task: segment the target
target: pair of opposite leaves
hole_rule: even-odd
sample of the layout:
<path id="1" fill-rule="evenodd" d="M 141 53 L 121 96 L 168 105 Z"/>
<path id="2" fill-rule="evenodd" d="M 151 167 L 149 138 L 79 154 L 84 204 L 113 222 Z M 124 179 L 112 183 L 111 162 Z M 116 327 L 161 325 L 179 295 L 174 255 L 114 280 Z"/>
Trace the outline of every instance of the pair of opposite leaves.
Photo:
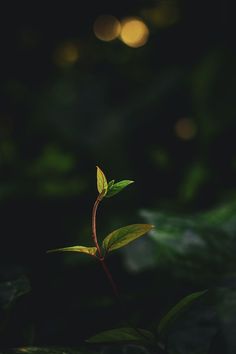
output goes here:
<path id="1" fill-rule="evenodd" d="M 118 229 L 110 233 L 103 241 L 102 246 L 105 252 L 105 254 L 109 252 L 120 248 L 126 245 L 132 241 L 140 237 L 149 231 L 155 226 L 148 224 L 133 224 Z M 117 194 L 130 184 L 134 182 L 130 180 L 125 180 L 115 183 L 115 179 L 108 182 L 105 175 L 97 165 L 97 187 L 99 194 L 100 201 L 104 197 L 108 198 L 113 196 Z M 47 251 L 50 252 L 75 252 L 84 253 L 96 257 L 97 249 L 96 247 L 73 246 L 71 247 L 61 248 Z"/>

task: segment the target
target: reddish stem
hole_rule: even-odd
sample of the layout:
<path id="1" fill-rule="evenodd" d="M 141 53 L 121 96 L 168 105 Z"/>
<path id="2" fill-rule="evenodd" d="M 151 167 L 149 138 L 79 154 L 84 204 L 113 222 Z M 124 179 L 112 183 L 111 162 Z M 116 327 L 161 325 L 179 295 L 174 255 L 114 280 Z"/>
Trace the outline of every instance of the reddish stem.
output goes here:
<path id="1" fill-rule="evenodd" d="M 113 290 L 115 296 L 118 297 L 118 292 L 116 284 L 113 279 L 112 275 L 104 260 L 104 256 L 102 254 L 100 247 L 98 243 L 97 237 L 96 226 L 96 215 L 98 206 L 103 197 L 103 195 L 101 194 L 99 194 L 94 204 L 92 212 L 92 237 L 95 245 L 97 249 L 98 254 L 98 258 L 108 279 L 110 283 Z"/>
<path id="2" fill-rule="evenodd" d="M 102 257 L 102 255 L 100 247 L 97 240 L 96 225 L 96 215 L 98 206 L 102 198 L 103 197 L 99 194 L 94 204 L 92 214 L 92 237 L 98 252 L 99 258 L 100 260 Z"/>
<path id="3" fill-rule="evenodd" d="M 119 295 L 116 284 L 113 279 L 113 278 L 103 258 L 100 258 L 100 261 L 105 273 L 106 273 L 107 277 L 108 278 L 112 288 L 115 296 L 118 297 Z"/>

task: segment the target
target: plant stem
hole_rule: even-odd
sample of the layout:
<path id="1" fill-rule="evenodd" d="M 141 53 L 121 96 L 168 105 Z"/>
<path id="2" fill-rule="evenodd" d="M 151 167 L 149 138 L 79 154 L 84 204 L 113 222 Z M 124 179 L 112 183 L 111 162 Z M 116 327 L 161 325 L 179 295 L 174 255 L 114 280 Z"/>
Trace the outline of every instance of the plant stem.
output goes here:
<path id="1" fill-rule="evenodd" d="M 97 240 L 96 223 L 96 217 L 97 209 L 99 204 L 102 199 L 101 195 L 98 195 L 98 196 L 94 204 L 92 214 L 92 237 L 98 252 L 99 258 L 100 260 L 102 257 L 102 255 L 100 247 Z"/>
<path id="2" fill-rule="evenodd" d="M 103 197 L 103 195 L 101 194 L 99 194 L 94 204 L 92 212 L 92 237 L 95 245 L 97 249 L 98 254 L 98 258 L 107 277 L 109 281 L 113 291 L 113 292 L 116 298 L 117 297 L 119 296 L 116 284 L 109 269 L 106 264 L 99 245 L 98 242 L 97 238 L 96 223 L 96 215 L 98 206 Z"/>
<path id="3" fill-rule="evenodd" d="M 103 258 L 100 258 L 100 261 L 105 273 L 106 273 L 107 277 L 108 278 L 114 293 L 115 297 L 119 298 L 119 295 L 116 284 L 109 269 L 106 264 Z"/>
<path id="4" fill-rule="evenodd" d="M 103 199 L 103 195 L 99 194 L 94 204 L 92 212 L 92 237 L 98 253 L 98 257 L 97 257 L 108 279 L 111 286 L 116 299 L 119 300 L 119 293 L 117 289 L 117 286 L 107 265 L 104 259 L 105 255 L 102 254 L 97 238 L 96 221 L 96 217 L 98 206 L 102 199 Z M 140 336 L 141 335 L 145 339 L 149 339 L 137 328 L 135 326 L 134 328 Z M 123 308 L 122 303 L 120 303 L 121 311 L 126 313 Z M 133 327 L 133 326 L 129 324 L 130 327 Z M 161 349 L 163 349 L 162 346 Z"/>

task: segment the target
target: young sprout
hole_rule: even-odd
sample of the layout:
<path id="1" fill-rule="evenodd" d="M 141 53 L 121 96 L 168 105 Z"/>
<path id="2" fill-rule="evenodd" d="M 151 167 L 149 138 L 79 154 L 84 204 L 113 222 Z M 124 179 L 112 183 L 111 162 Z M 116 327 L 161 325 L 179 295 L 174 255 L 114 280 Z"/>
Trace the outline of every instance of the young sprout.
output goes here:
<path id="1" fill-rule="evenodd" d="M 154 226 L 149 224 L 134 224 L 123 227 L 113 231 L 104 238 L 101 246 L 98 241 L 96 224 L 97 216 L 97 209 L 101 201 L 105 198 L 109 198 L 114 196 L 120 192 L 134 181 L 129 180 L 124 180 L 115 183 L 115 179 L 108 182 L 106 177 L 102 170 L 97 165 L 97 185 L 98 195 L 93 206 L 92 213 L 92 239 L 95 247 L 78 246 L 74 246 L 50 250 L 47 253 L 56 252 L 77 252 L 86 254 L 98 259 L 112 287 L 114 293 L 117 297 L 118 295 L 117 287 L 109 270 L 106 264 L 105 259 L 108 253 L 125 246 L 131 242 L 149 232 Z"/>
<path id="2" fill-rule="evenodd" d="M 98 241 L 96 225 L 96 216 L 98 206 L 103 199 L 112 197 L 122 191 L 124 188 L 133 183 L 131 180 L 125 180 L 115 183 L 115 179 L 108 182 L 106 177 L 102 170 L 97 165 L 97 185 L 98 195 L 93 206 L 92 213 L 92 239 L 95 247 L 75 246 L 50 250 L 47 252 L 77 252 L 89 255 L 97 259 L 100 263 L 109 281 L 115 296 L 118 297 L 118 292 L 116 284 L 109 269 L 106 264 L 105 259 L 108 253 L 125 246 L 150 231 L 155 226 L 148 224 L 134 224 L 123 227 L 113 231 L 104 238 L 101 244 Z M 128 343 L 133 343 L 141 344 L 152 349 L 155 348 L 158 352 L 167 353 L 168 336 L 172 327 L 175 322 L 187 308 L 191 306 L 193 302 L 205 294 L 207 290 L 193 293 L 185 297 L 174 306 L 170 310 L 160 321 L 158 326 L 151 331 L 145 329 L 134 327 L 124 327 L 103 331 L 89 338 L 86 342 L 95 344 Z"/>

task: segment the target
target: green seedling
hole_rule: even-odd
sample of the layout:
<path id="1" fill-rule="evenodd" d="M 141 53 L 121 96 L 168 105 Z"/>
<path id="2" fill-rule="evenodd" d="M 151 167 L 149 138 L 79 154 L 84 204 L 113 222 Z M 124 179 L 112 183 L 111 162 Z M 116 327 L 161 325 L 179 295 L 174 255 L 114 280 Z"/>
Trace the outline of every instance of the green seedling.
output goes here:
<path id="1" fill-rule="evenodd" d="M 98 241 L 96 223 L 97 208 L 103 199 L 113 197 L 134 181 L 129 180 L 125 180 L 115 183 L 115 179 L 108 182 L 106 177 L 101 169 L 97 166 L 97 185 L 98 195 L 93 206 L 92 213 L 92 240 L 95 246 L 89 247 L 80 245 L 50 250 L 47 252 L 72 252 L 83 253 L 93 257 L 99 261 L 111 285 L 115 296 L 118 297 L 118 292 L 116 284 L 108 267 L 105 261 L 108 254 L 113 251 L 123 247 L 142 236 L 154 228 L 154 226 L 149 224 L 135 224 L 126 226 L 115 230 L 106 236 L 100 244 Z M 150 348 L 156 353 L 169 353 L 168 346 L 168 337 L 173 325 L 181 316 L 195 301 L 206 293 L 206 290 L 193 293 L 185 297 L 174 306 L 170 310 L 151 331 L 145 329 L 133 327 L 126 327 L 116 328 L 101 332 L 92 337 L 87 340 L 88 343 L 99 344 L 112 344 L 126 343 L 140 344 Z"/>
<path id="2" fill-rule="evenodd" d="M 97 209 L 102 200 L 112 197 L 134 182 L 130 180 L 124 180 L 115 183 L 115 179 L 108 182 L 106 177 L 102 170 L 97 165 L 97 185 L 98 195 L 93 206 L 92 213 L 92 239 L 95 247 L 80 246 L 80 245 L 50 250 L 47 253 L 56 252 L 72 252 L 83 253 L 93 257 L 99 261 L 112 287 L 114 294 L 118 297 L 118 292 L 116 284 L 106 263 L 105 260 L 108 254 L 113 251 L 125 246 L 150 231 L 155 226 L 148 224 L 134 224 L 123 227 L 113 231 L 104 238 L 102 244 L 99 244 L 97 234 L 96 221 Z"/>

